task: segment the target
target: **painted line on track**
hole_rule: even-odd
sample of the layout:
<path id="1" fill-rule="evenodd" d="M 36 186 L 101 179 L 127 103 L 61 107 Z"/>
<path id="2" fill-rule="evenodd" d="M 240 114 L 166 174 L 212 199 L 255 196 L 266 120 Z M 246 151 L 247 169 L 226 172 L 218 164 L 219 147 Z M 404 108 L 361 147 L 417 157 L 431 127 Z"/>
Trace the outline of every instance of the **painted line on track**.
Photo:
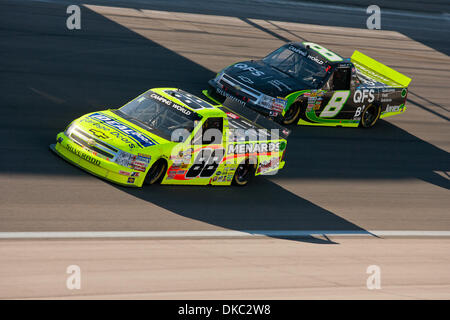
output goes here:
<path id="1" fill-rule="evenodd" d="M 354 231 L 306 230 L 251 230 L 247 231 L 220 230 L 216 231 L 118 231 L 92 232 L 88 231 L 72 232 L 0 232 L 0 239 L 69 239 L 92 238 L 192 238 L 255 237 L 298 237 L 321 236 L 337 236 L 341 237 L 356 236 L 397 237 L 450 237 L 450 231 L 430 231 L 408 230 L 394 230 Z"/>

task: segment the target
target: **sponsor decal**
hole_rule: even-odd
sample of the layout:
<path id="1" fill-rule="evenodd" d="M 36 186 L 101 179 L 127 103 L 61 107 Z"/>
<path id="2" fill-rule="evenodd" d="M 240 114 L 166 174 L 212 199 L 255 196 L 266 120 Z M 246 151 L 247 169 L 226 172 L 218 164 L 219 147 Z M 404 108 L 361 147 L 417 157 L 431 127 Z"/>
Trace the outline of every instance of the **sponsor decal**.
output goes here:
<path id="1" fill-rule="evenodd" d="M 230 112 L 226 112 L 227 116 L 233 119 L 237 119 L 241 118 L 239 116 L 235 114 Z"/>
<path id="2" fill-rule="evenodd" d="M 93 157 L 87 154 L 76 149 L 69 145 L 66 145 L 66 149 L 71 152 L 73 153 L 82 159 L 83 159 L 95 165 L 100 166 L 101 162 Z"/>
<path id="3" fill-rule="evenodd" d="M 353 101 L 356 103 L 362 103 L 366 102 L 366 99 L 369 102 L 373 102 L 375 98 L 374 95 L 374 90 L 372 89 L 365 89 L 361 90 L 356 90 L 353 97 Z"/>
<path id="4" fill-rule="evenodd" d="M 176 174 L 176 171 L 170 171 L 169 170 L 167 179 L 174 179 Z"/>
<path id="5" fill-rule="evenodd" d="M 131 175 L 133 177 L 139 177 L 140 176 L 140 172 L 132 172 Z"/>
<path id="6" fill-rule="evenodd" d="M 140 156 L 136 156 L 136 157 L 131 163 L 130 167 L 135 170 L 143 172 L 145 172 L 146 168 L 148 165 L 150 161 L 150 158 Z"/>
<path id="7" fill-rule="evenodd" d="M 151 146 L 157 144 L 151 138 L 136 130 L 118 120 L 112 118 L 101 113 L 94 113 L 88 117 L 101 122 L 114 128 L 122 133 L 126 134 L 129 137 L 133 139 L 144 147 Z"/>
<path id="8" fill-rule="evenodd" d="M 303 56 L 306 56 L 307 54 L 307 52 L 291 45 L 287 48 L 290 50 Z"/>
<path id="9" fill-rule="evenodd" d="M 229 145 L 228 150 L 228 154 L 237 154 L 256 153 L 277 152 L 279 151 L 279 147 L 280 143 L 278 142 L 276 143 L 270 142 L 268 143 L 260 143 L 238 144 L 233 144 Z"/>
<path id="10" fill-rule="evenodd" d="M 130 176 L 132 174 L 129 172 L 120 170 L 119 173 L 119 174 L 127 176 Z"/>
<path id="11" fill-rule="evenodd" d="M 177 104 L 170 100 L 166 99 L 166 98 L 155 93 L 151 93 L 150 97 L 167 105 L 183 113 L 188 116 L 192 114 L 192 111 L 189 110 L 182 106 Z"/>
<path id="12" fill-rule="evenodd" d="M 147 154 L 138 153 L 138 156 L 144 157 L 150 159 L 151 159 L 151 156 Z"/>
<path id="13" fill-rule="evenodd" d="M 315 62 L 320 65 L 323 65 L 324 63 L 325 62 L 321 60 L 314 56 L 310 55 L 308 55 L 307 58 Z"/>
<path id="14" fill-rule="evenodd" d="M 272 110 L 278 112 L 282 112 L 285 108 L 287 103 L 286 99 L 281 98 L 277 97 L 279 98 L 275 98 L 272 106 Z"/>
<path id="15" fill-rule="evenodd" d="M 127 183 L 134 183 L 135 182 L 135 178 L 131 177 L 129 177 L 127 181 Z"/>
<path id="16" fill-rule="evenodd" d="M 402 105 L 390 106 L 389 104 L 386 108 L 385 112 L 397 112 L 401 111 L 402 107 Z"/>
<path id="17" fill-rule="evenodd" d="M 264 72 L 260 71 L 253 67 L 251 67 L 244 63 L 238 63 L 233 66 L 233 67 L 241 69 L 245 71 L 248 71 L 253 75 L 258 77 L 264 75 Z"/>
<path id="18" fill-rule="evenodd" d="M 278 157 L 274 157 L 269 160 L 263 161 L 262 161 L 259 166 L 257 172 L 260 173 L 264 173 L 273 169 L 277 168 L 279 165 L 279 159 Z"/>
<path id="19" fill-rule="evenodd" d="M 407 89 L 405 88 L 404 88 L 401 93 L 401 97 L 405 97 L 407 93 Z"/>
<path id="20" fill-rule="evenodd" d="M 237 102 L 244 106 L 245 106 L 246 103 L 243 101 L 234 96 L 231 95 L 221 89 L 217 88 L 216 87 L 216 92 L 219 94 Z"/>

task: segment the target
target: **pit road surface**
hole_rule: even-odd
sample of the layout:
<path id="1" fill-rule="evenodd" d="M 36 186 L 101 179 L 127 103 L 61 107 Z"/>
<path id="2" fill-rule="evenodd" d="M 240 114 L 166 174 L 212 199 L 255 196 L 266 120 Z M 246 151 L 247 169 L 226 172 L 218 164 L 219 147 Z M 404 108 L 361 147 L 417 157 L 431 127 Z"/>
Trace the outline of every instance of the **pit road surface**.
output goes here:
<path id="1" fill-rule="evenodd" d="M 373 236 L 350 238 L 312 235 L 318 233 L 368 233 L 372 230 L 404 231 L 403 237 L 410 231 L 450 231 L 449 162 L 450 138 L 449 119 L 450 65 L 449 20 L 443 14 L 391 13 L 382 16 L 382 30 L 366 30 L 364 10 L 330 8 L 298 3 L 269 4 L 265 1 L 232 1 L 225 7 L 199 1 L 130 1 L 87 1 L 81 4 L 82 30 L 66 29 L 66 6 L 78 2 L 0 1 L 1 95 L 0 235 L 12 232 L 40 232 L 45 239 L 53 232 L 146 231 L 179 231 L 178 240 L 133 240 L 127 239 L 75 240 L 2 240 L 0 267 L 0 297 L 77 297 L 188 298 L 208 298 L 212 289 L 215 298 L 367 298 L 450 298 L 449 240 L 445 237 L 378 238 Z M 295 127 L 288 141 L 287 166 L 277 175 L 257 179 L 245 189 L 153 186 L 137 190 L 118 187 L 93 177 L 61 160 L 48 151 L 48 146 L 70 121 L 86 112 L 117 107 L 151 87 L 168 86 L 179 87 L 198 95 L 219 69 L 236 61 L 261 58 L 273 49 L 290 40 L 315 42 L 348 57 L 357 49 L 407 75 L 412 78 L 406 113 L 380 122 L 371 130 Z M 282 235 L 255 239 L 210 237 L 191 239 L 185 231 L 228 231 L 300 231 L 309 236 L 286 241 Z M 79 265 L 89 282 L 76 292 L 65 289 L 66 268 L 70 263 Z M 366 288 L 366 267 L 375 264 L 382 268 L 382 289 L 375 292 Z M 153 267 L 163 274 L 158 282 L 149 280 L 138 286 L 139 280 L 147 279 Z M 167 266 L 171 263 L 183 266 L 175 270 Z M 252 278 L 244 282 L 245 274 Z"/>

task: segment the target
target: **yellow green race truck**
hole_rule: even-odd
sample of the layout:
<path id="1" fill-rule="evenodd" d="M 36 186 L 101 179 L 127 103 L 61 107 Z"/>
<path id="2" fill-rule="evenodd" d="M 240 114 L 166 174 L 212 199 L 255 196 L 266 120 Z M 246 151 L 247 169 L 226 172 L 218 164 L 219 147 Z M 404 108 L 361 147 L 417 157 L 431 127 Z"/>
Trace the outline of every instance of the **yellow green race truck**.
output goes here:
<path id="1" fill-rule="evenodd" d="M 56 144 L 50 145 L 50 149 L 69 162 L 96 176 L 121 185 L 139 187 L 144 184 L 153 184 L 232 185 L 245 186 L 255 175 L 274 174 L 285 166 L 284 158 L 289 130 L 232 101 L 225 101 L 223 105 L 213 105 L 185 91 L 175 88 L 155 88 L 147 91 L 118 109 L 111 109 L 87 114 L 71 122 L 64 131 L 57 134 Z"/>

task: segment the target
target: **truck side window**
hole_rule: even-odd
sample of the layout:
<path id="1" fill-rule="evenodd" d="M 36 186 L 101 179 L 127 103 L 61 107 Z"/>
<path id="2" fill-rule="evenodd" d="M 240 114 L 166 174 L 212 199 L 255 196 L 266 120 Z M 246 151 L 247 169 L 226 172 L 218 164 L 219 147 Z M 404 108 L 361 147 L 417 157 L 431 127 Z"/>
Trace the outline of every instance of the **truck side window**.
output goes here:
<path id="1" fill-rule="evenodd" d="M 223 119 L 222 117 L 219 117 L 215 118 L 208 118 L 204 123 L 202 127 L 202 144 L 221 144 L 222 142 L 223 130 Z"/>
<path id="2" fill-rule="evenodd" d="M 332 89 L 335 90 L 350 90 L 351 73 L 351 69 L 349 68 L 337 68 L 333 74 L 332 85 Z"/>

